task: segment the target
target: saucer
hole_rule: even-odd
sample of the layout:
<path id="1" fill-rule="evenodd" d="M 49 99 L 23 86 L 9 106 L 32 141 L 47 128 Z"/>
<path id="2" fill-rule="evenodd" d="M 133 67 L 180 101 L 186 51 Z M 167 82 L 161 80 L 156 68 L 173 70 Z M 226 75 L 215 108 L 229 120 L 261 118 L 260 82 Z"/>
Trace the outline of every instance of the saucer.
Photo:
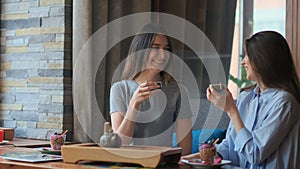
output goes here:
<path id="1" fill-rule="evenodd" d="M 61 150 L 53 150 L 52 148 L 46 147 L 42 147 L 38 148 L 33 149 L 39 151 L 44 154 L 61 155 Z"/>
<path id="2" fill-rule="evenodd" d="M 198 159 L 193 159 L 189 160 L 185 159 L 182 159 L 181 162 L 189 165 L 195 168 L 211 169 L 217 169 L 221 168 L 219 167 L 223 165 L 229 164 L 232 162 L 228 160 L 223 160 L 219 163 L 210 164 L 206 164 L 199 162 L 202 160 Z"/>

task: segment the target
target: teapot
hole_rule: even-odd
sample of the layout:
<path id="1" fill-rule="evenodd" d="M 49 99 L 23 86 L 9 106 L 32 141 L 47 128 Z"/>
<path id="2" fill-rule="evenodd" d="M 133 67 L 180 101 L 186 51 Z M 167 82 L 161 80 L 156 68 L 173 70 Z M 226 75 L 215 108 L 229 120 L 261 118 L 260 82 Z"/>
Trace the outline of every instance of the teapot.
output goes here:
<path id="1" fill-rule="evenodd" d="M 100 138 L 99 144 L 102 148 L 103 147 L 118 148 L 121 147 L 122 141 L 118 134 L 113 132 L 113 131 L 111 127 L 110 122 L 105 122 L 104 125 L 104 133 Z"/>

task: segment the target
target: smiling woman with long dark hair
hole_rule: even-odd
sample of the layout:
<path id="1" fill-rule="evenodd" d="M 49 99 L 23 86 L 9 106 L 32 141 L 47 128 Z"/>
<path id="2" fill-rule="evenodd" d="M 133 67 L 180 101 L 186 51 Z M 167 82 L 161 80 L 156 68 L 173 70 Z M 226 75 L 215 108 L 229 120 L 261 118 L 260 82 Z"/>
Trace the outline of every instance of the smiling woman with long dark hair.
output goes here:
<path id="1" fill-rule="evenodd" d="M 300 155 L 300 85 L 289 47 L 284 37 L 278 33 L 273 31 L 263 31 L 255 34 L 250 38 L 245 41 L 245 50 L 246 55 L 242 61 L 242 65 L 245 69 L 247 74 L 247 79 L 255 82 L 255 84 L 246 88 L 242 89 L 236 103 L 235 103 L 228 88 L 226 95 L 220 94 L 210 86 L 207 90 L 207 98 L 218 107 L 227 113 L 231 120 L 227 132 L 227 136 L 217 147 L 217 152 L 225 159 L 231 160 L 233 164 L 244 168 L 259 169 L 300 169 L 300 163 L 299 159 Z"/>
<path id="2" fill-rule="evenodd" d="M 261 83 L 262 82 L 265 87 L 271 88 L 275 88 L 284 90 L 295 96 L 299 103 L 300 101 L 300 86 L 299 81 L 288 44 L 285 40 L 279 33 L 271 31 L 264 31 L 256 34 L 250 38 L 245 41 L 246 54 L 248 54 L 249 62 L 253 65 L 253 69 L 259 74 Z"/>
<path id="3" fill-rule="evenodd" d="M 164 28 L 157 24 L 147 24 L 135 36 L 131 44 L 121 80 L 112 85 L 110 95 L 110 107 L 111 121 L 113 130 L 120 135 L 124 144 L 144 145 L 167 146 L 172 147 L 172 134 L 176 131 L 178 146 L 182 148 L 182 154 L 191 153 L 192 138 L 191 131 L 191 119 L 192 115 L 186 94 L 182 93 L 177 83 L 170 75 L 172 65 L 171 44 Z"/>

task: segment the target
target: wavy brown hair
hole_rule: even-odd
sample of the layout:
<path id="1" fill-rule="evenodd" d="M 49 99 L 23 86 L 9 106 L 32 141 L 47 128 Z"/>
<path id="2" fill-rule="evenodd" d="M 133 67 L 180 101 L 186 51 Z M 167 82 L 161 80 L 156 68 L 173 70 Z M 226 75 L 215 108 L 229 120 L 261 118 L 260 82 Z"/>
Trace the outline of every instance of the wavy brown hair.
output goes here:
<path id="1" fill-rule="evenodd" d="M 245 41 L 245 48 L 248 55 L 249 60 L 254 69 L 259 75 L 261 80 L 266 87 L 271 88 L 276 88 L 284 90 L 290 93 L 295 96 L 300 104 L 300 87 L 299 78 L 297 75 L 295 65 L 288 45 L 284 37 L 280 34 L 276 32 L 272 31 L 263 31 L 255 34 L 250 38 Z"/>

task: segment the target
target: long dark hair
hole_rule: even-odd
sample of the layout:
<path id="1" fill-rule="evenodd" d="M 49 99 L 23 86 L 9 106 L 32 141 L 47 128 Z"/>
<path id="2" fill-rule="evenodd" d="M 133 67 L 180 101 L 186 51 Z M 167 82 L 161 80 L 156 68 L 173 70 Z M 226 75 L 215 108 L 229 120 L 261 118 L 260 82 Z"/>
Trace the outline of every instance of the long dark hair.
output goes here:
<path id="1" fill-rule="evenodd" d="M 276 32 L 272 31 L 263 31 L 255 34 L 250 38 L 245 41 L 245 48 L 248 55 L 249 60 L 254 69 L 259 75 L 261 80 L 266 87 L 271 88 L 276 88 L 281 89 L 287 91 L 296 97 L 296 98 L 300 104 L 300 86 L 299 79 L 297 75 L 291 52 L 287 43 L 284 37 L 280 34 Z"/>
<path id="2" fill-rule="evenodd" d="M 133 39 L 131 45 L 129 49 L 127 58 L 126 62 L 122 76 L 122 79 L 133 79 L 139 75 L 141 71 L 145 68 L 145 63 L 147 62 L 152 45 L 156 35 L 161 34 L 167 37 L 169 46 L 169 51 L 171 55 L 172 49 L 171 42 L 168 36 L 166 31 L 161 25 L 152 23 L 153 24 L 148 24 L 142 27 Z M 172 80 L 172 77 L 165 71 L 161 71 L 160 74 L 165 82 Z M 171 71 L 172 66 L 170 66 L 172 63 L 172 58 L 170 55 L 169 60 L 169 61 L 165 68 L 165 70 Z M 147 49 L 149 50 L 144 50 Z"/>

